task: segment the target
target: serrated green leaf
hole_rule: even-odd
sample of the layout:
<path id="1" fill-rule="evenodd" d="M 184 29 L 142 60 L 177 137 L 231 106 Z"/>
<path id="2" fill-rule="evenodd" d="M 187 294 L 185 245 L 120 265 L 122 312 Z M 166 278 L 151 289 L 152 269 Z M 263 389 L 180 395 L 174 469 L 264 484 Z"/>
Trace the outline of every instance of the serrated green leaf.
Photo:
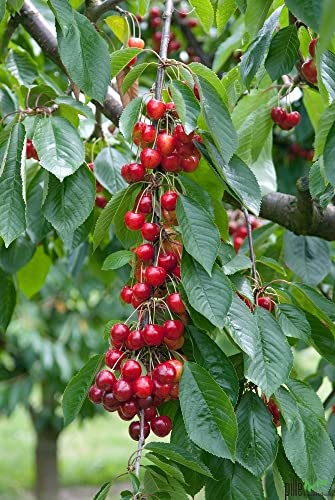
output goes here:
<path id="1" fill-rule="evenodd" d="M 7 248 L 26 228 L 25 214 L 25 205 L 23 197 L 23 187 L 21 175 L 21 166 L 23 159 L 23 152 L 25 137 L 25 129 L 22 123 L 17 123 L 11 129 L 5 141 L 1 146 L 0 187 L 0 235 L 3 239 Z"/>
<path id="2" fill-rule="evenodd" d="M 83 143 L 76 129 L 64 118 L 57 116 L 52 116 L 45 118 L 40 118 L 37 122 L 33 138 L 33 142 L 39 155 L 40 163 L 44 168 L 53 174 L 61 181 L 66 177 L 74 173 L 83 163 L 85 158 L 84 147 Z"/>
<path id="3" fill-rule="evenodd" d="M 320 78 L 320 77 L 328 93 L 329 98 L 329 102 L 333 102 L 335 98 L 335 54 L 328 50 L 327 50 L 321 55 L 320 62 L 320 75 L 317 77 Z"/>
<path id="4" fill-rule="evenodd" d="M 268 257 L 262 256 L 260 258 L 256 260 L 256 263 L 259 263 L 274 270 L 279 274 L 280 274 L 284 276 L 287 274 L 284 268 L 274 259 Z"/>
<path id="5" fill-rule="evenodd" d="M 231 275 L 243 270 L 251 268 L 251 262 L 250 258 L 244 255 L 238 254 L 229 262 L 227 263 L 223 266 L 224 273 L 227 275 Z"/>
<path id="6" fill-rule="evenodd" d="M 49 0 L 49 4 L 64 35 L 66 35 L 72 26 L 74 22 L 74 12 L 69 2 L 65 2 L 62 0 Z"/>
<path id="7" fill-rule="evenodd" d="M 312 332 L 309 342 L 321 356 L 331 363 L 335 366 L 335 339 L 334 335 L 327 326 L 322 323 L 314 316 L 307 314 L 308 323 Z"/>
<path id="8" fill-rule="evenodd" d="M 258 328 L 255 317 L 245 303 L 235 294 L 233 294 L 232 303 L 227 315 L 226 324 L 232 337 L 235 342 L 250 358 L 254 358 L 256 355 L 258 347 L 258 337 L 259 335 Z"/>
<path id="9" fill-rule="evenodd" d="M 87 167 L 84 165 L 73 174 L 61 182 L 54 176 L 50 174 L 49 181 L 49 189 L 43 207 L 43 212 L 46 218 L 52 225 L 63 239 L 67 239 L 88 217 L 93 209 L 95 198 L 95 185 L 93 176 Z"/>
<path id="10" fill-rule="evenodd" d="M 0 269 L 0 333 L 4 334 L 10 322 L 16 303 L 16 290 L 13 282 L 13 278 L 8 274 L 7 274 Z"/>
<path id="11" fill-rule="evenodd" d="M 276 304 L 275 310 L 277 318 L 283 332 L 286 336 L 301 339 L 308 343 L 311 334 L 311 329 L 305 315 L 302 310 L 298 308 L 291 304 L 284 304 Z"/>
<path id="12" fill-rule="evenodd" d="M 0 0 L 0 18 L 1 20 L 4 16 L 6 8 L 6 0 Z"/>
<path id="13" fill-rule="evenodd" d="M 246 9 L 245 14 L 245 21 L 246 27 L 251 39 L 253 39 L 259 30 L 263 25 L 267 17 L 268 12 L 273 0 L 248 0 Z"/>
<path id="14" fill-rule="evenodd" d="M 152 453 L 146 453 L 145 458 L 161 469 L 169 478 L 169 476 L 173 477 L 178 480 L 181 484 L 185 485 L 185 481 L 183 475 L 179 469 L 175 466 L 171 464 L 171 462 L 166 460 L 165 457 L 160 458 L 155 455 Z"/>
<path id="15" fill-rule="evenodd" d="M 103 484 L 97 493 L 94 497 L 93 500 L 106 500 L 108 494 L 112 485 L 112 482 L 108 482 Z"/>
<path id="16" fill-rule="evenodd" d="M 236 455 L 236 460 L 248 470 L 256 476 L 261 476 L 265 471 L 275 460 L 278 446 L 278 436 L 269 411 L 259 396 L 250 391 L 244 394 L 238 406 L 236 414 L 238 425 L 238 437 Z"/>
<path id="17" fill-rule="evenodd" d="M 125 139 L 129 142 L 131 141 L 133 129 L 137 121 L 139 120 L 143 99 L 142 97 L 137 97 L 130 102 L 124 109 L 121 115 L 119 125 L 120 130 Z"/>
<path id="18" fill-rule="evenodd" d="M 237 423 L 233 407 L 226 394 L 208 373 L 205 369 L 194 363 L 185 362 L 182 377 L 180 381 L 180 403 L 186 430 L 191 440 L 201 448 L 217 456 L 234 460 L 236 447 L 237 433 Z"/>
<path id="19" fill-rule="evenodd" d="M 114 147 L 108 147 L 101 150 L 95 159 L 94 164 L 94 173 L 98 181 L 106 190 L 112 194 L 115 194 L 127 186 L 127 184 L 121 176 L 121 167 L 126 161 L 126 155 Z"/>
<path id="20" fill-rule="evenodd" d="M 142 52 L 142 49 L 134 48 L 126 48 L 113 52 L 110 59 L 111 63 L 111 78 L 115 77 L 121 70 L 127 66 L 129 62 L 141 52 Z"/>
<path id="21" fill-rule="evenodd" d="M 185 128 L 186 133 L 189 134 L 197 127 L 197 123 L 200 112 L 200 108 L 198 100 L 195 97 L 193 91 L 189 87 L 189 86 L 177 80 L 173 80 L 170 85 L 171 92 L 173 101 L 174 101 L 180 120 Z"/>
<path id="22" fill-rule="evenodd" d="M 229 281 L 217 264 L 214 264 L 211 277 L 207 274 L 205 270 L 184 251 L 182 262 L 182 282 L 189 301 L 193 308 L 208 319 L 215 326 L 222 328 L 224 324 L 226 315 L 231 304 L 232 296 L 232 292 Z"/>
<path id="23" fill-rule="evenodd" d="M 36 64 L 26 51 L 15 49 L 9 51 L 6 64 L 8 69 L 11 73 L 17 80 L 21 84 L 27 86 L 31 85 L 37 77 L 37 68 Z"/>
<path id="24" fill-rule="evenodd" d="M 228 97 L 225 88 L 220 80 L 214 71 L 200 63 L 190 63 L 189 66 L 195 75 L 200 76 L 213 86 L 221 97 L 226 106 L 228 106 Z"/>
<path id="25" fill-rule="evenodd" d="M 98 101 L 102 102 L 105 98 L 110 80 L 110 61 L 107 44 L 87 18 L 78 12 L 74 11 L 74 21 L 70 27 L 66 34 L 59 31 L 57 35 L 60 55 L 63 63 L 74 82 L 87 94 Z"/>
<path id="26" fill-rule="evenodd" d="M 153 65 L 157 67 L 157 64 L 152 62 L 150 63 L 144 62 L 146 63 L 137 64 L 133 67 L 130 70 L 125 77 L 122 83 L 122 93 L 126 93 L 136 80 L 139 79 L 142 74 L 148 67 Z"/>
<path id="27" fill-rule="evenodd" d="M 293 24 L 282 29 L 276 33 L 271 42 L 268 54 L 265 63 L 265 67 L 273 82 L 282 76 L 282 75 L 290 73 L 299 56 L 299 41 L 297 27 Z"/>
<path id="28" fill-rule="evenodd" d="M 291 283 L 290 287 L 290 291 L 302 309 L 311 314 L 317 317 L 324 322 L 334 331 L 333 324 L 335 320 L 335 304 L 331 301 L 326 298 L 315 290 L 307 285 L 298 283 Z"/>
<path id="29" fill-rule="evenodd" d="M 55 98 L 55 103 L 60 105 L 60 107 L 64 107 L 65 106 L 69 108 L 75 109 L 79 114 L 91 119 L 94 120 L 94 115 L 90 107 L 85 105 L 81 102 L 75 99 L 70 96 L 60 96 Z"/>
<path id="30" fill-rule="evenodd" d="M 108 26 L 118 39 L 120 42 L 124 43 L 128 40 L 129 36 L 129 26 L 125 17 L 118 15 L 112 15 L 114 16 L 109 16 L 106 18 L 104 20 Z"/>
<path id="31" fill-rule="evenodd" d="M 45 218 L 41 209 L 43 201 L 44 188 L 48 180 L 48 172 L 42 169 L 40 169 L 30 183 L 27 192 L 26 213 L 27 233 L 30 239 L 34 244 L 38 244 L 47 234 L 52 229 L 51 226 Z"/>
<path id="32" fill-rule="evenodd" d="M 95 377 L 103 362 L 103 354 L 97 354 L 89 359 L 89 360 L 69 382 L 63 394 L 62 405 L 64 417 L 64 426 L 69 425 L 77 416 L 87 396 L 88 391 L 93 382 Z"/>
<path id="33" fill-rule="evenodd" d="M 236 1 L 234 0 L 218 0 L 218 2 L 216 12 L 216 21 L 218 32 L 218 34 L 221 34 L 230 18 L 234 13 L 237 8 Z"/>
<path id="34" fill-rule="evenodd" d="M 335 121 L 335 103 L 332 103 L 322 114 L 316 131 L 315 142 L 315 157 L 318 157 L 322 155 L 326 144 L 327 137 Z"/>
<path id="35" fill-rule="evenodd" d="M 109 228 L 112 223 L 115 214 L 121 202 L 126 195 L 127 197 L 128 189 L 130 188 L 126 188 L 113 196 L 106 206 L 102 211 L 96 223 L 93 236 L 93 240 L 94 244 L 93 246 L 94 252 L 101 243 L 108 233 Z"/>
<path id="36" fill-rule="evenodd" d="M 293 356 L 289 345 L 279 325 L 268 311 L 260 307 L 256 307 L 255 312 L 258 328 L 258 341 L 255 355 L 252 359 L 247 357 L 245 359 L 245 373 L 246 377 L 259 386 L 267 397 L 270 397 L 277 389 L 282 384 L 286 382 L 293 364 Z"/>
<path id="37" fill-rule="evenodd" d="M 111 270 L 118 269 L 122 267 L 127 264 L 130 264 L 130 262 L 134 257 L 134 256 L 133 252 L 125 250 L 120 250 L 108 256 L 105 260 L 102 267 L 102 270 Z"/>
<path id="38" fill-rule="evenodd" d="M 212 26 L 214 21 L 214 11 L 210 0 L 190 0 L 190 4 L 194 7 L 195 11 L 198 16 L 201 23 L 204 29 L 208 32 Z"/>
<path id="39" fill-rule="evenodd" d="M 285 3 L 290 11 L 300 20 L 315 31 L 319 32 L 319 26 L 321 18 L 322 12 L 322 6 L 323 2 L 319 0 L 285 0 Z"/>
<path id="40" fill-rule="evenodd" d="M 128 210 L 132 210 L 137 196 L 141 189 L 140 185 L 136 184 L 128 188 L 127 195 L 121 200 L 113 218 L 113 223 L 116 235 L 120 242 L 122 243 L 123 247 L 127 249 L 139 244 L 141 239 L 141 233 L 138 231 L 134 231 L 130 230 L 125 226 L 124 219 L 125 214 Z"/>
<path id="41" fill-rule="evenodd" d="M 239 48 L 243 44 L 242 41 L 245 31 L 245 27 L 243 23 L 238 23 L 236 28 L 232 30 L 232 34 L 223 41 L 218 47 L 215 53 L 213 63 L 213 71 L 217 72 L 221 71 L 225 64 L 231 57 L 234 52 L 234 50 Z"/>
<path id="42" fill-rule="evenodd" d="M 210 276 L 217 255 L 220 242 L 220 234 L 215 224 L 207 212 L 200 205 L 190 198 L 183 195 L 179 195 L 178 199 L 176 212 L 178 221 L 183 237 L 185 247 L 187 251 L 207 272 Z"/>

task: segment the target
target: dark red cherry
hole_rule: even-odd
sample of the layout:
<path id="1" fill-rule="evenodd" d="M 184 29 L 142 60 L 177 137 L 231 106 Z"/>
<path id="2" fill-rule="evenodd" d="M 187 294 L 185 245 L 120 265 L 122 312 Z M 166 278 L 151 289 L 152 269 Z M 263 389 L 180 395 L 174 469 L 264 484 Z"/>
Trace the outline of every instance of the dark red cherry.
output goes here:
<path id="1" fill-rule="evenodd" d="M 145 376 L 138 377 L 133 383 L 132 387 L 133 387 L 134 394 L 139 398 L 145 399 L 151 395 L 153 390 L 154 385 L 152 380 L 149 376 L 145 375 Z"/>
<path id="2" fill-rule="evenodd" d="M 121 402 L 117 400 L 114 395 L 113 392 L 105 392 L 103 398 L 103 405 L 106 410 L 110 411 L 114 411 L 119 407 L 120 403 Z"/>
<path id="3" fill-rule="evenodd" d="M 136 283 L 133 287 L 133 292 L 137 299 L 142 300 L 142 301 L 146 300 L 150 297 L 152 293 L 152 289 L 149 283 Z"/>
<path id="4" fill-rule="evenodd" d="M 153 394 L 159 398 L 164 400 L 168 397 L 170 393 L 171 385 L 169 384 L 163 384 L 154 379 L 153 381 L 154 383 Z"/>
<path id="5" fill-rule="evenodd" d="M 191 134 L 186 134 L 184 127 L 180 124 L 177 124 L 174 130 L 174 135 L 177 140 L 185 144 L 193 142 L 192 141 L 194 136 L 194 132 L 189 133 Z"/>
<path id="6" fill-rule="evenodd" d="M 274 308 L 274 303 L 270 297 L 261 296 L 263 297 L 257 297 L 257 304 L 265 309 L 266 309 L 271 312 Z"/>
<path id="7" fill-rule="evenodd" d="M 120 379 L 115 382 L 113 389 L 114 398 L 118 400 L 118 401 L 123 402 L 129 400 L 133 394 L 133 391 L 131 386 L 130 383 L 125 380 L 121 379 Z"/>
<path id="8" fill-rule="evenodd" d="M 97 374 L 96 379 L 96 386 L 103 391 L 111 391 L 115 385 L 116 379 L 114 375 L 111 371 L 107 370 L 102 370 Z"/>
<path id="9" fill-rule="evenodd" d="M 145 421 L 149 422 L 150 421 L 157 415 L 157 410 L 155 406 L 153 406 L 146 408 L 144 411 L 144 417 Z"/>
<path id="10" fill-rule="evenodd" d="M 145 342 L 140 331 L 139 330 L 135 330 L 130 332 L 125 342 L 127 349 L 132 350 L 138 350 L 145 346 Z"/>
<path id="11" fill-rule="evenodd" d="M 120 368 L 121 362 L 124 357 L 124 352 L 121 351 L 117 349 L 111 348 L 109 348 L 105 355 L 105 362 L 107 366 L 113 369 L 117 370 Z"/>
<path id="12" fill-rule="evenodd" d="M 171 431 L 172 427 L 172 423 L 171 419 L 167 416 L 166 415 L 162 415 L 153 418 L 150 423 L 151 424 L 151 428 L 155 435 L 159 437 L 164 437 L 168 435 Z"/>
<path id="13" fill-rule="evenodd" d="M 122 342 L 124 342 L 129 334 L 130 330 L 128 326 L 126 324 L 122 323 L 116 323 L 111 327 L 110 334 L 113 341 Z"/>
<path id="14" fill-rule="evenodd" d="M 169 295 L 166 300 L 167 304 L 172 312 L 176 314 L 181 314 L 185 312 L 185 306 L 179 293 L 174 293 L 170 295 Z"/>
<path id="15" fill-rule="evenodd" d="M 129 434 L 132 439 L 136 441 L 139 441 L 140 437 L 140 421 L 135 421 L 130 424 L 129 429 Z M 146 439 L 148 436 L 150 432 L 150 426 L 148 422 L 144 422 L 144 438 Z"/>
<path id="16" fill-rule="evenodd" d="M 125 361 L 121 368 L 121 374 L 124 380 L 128 382 L 132 382 L 139 377 L 140 377 L 142 372 L 142 368 L 140 364 L 136 360 L 130 359 L 126 361 Z"/>
<path id="17" fill-rule="evenodd" d="M 155 287 L 161 286 L 164 282 L 166 280 L 167 274 L 166 270 L 162 267 L 158 266 L 150 266 L 145 270 L 145 275 L 147 282 L 151 285 Z"/>
<path id="18" fill-rule="evenodd" d="M 133 294 L 132 288 L 128 286 L 124 286 L 121 290 L 120 295 L 121 300 L 126 303 L 130 305 L 131 301 Z"/>
<path id="19" fill-rule="evenodd" d="M 164 334 L 164 330 L 161 325 L 151 324 L 147 324 L 141 331 L 142 336 L 146 344 L 150 346 L 156 346 L 161 344 L 163 340 Z"/>
<path id="20" fill-rule="evenodd" d="M 156 241 L 160 234 L 160 227 L 159 225 L 155 223 L 151 223 L 147 222 L 148 223 L 144 223 L 141 229 L 141 231 L 143 238 L 151 242 Z"/>
<path id="21" fill-rule="evenodd" d="M 160 203 L 162 208 L 168 210 L 168 211 L 172 211 L 176 209 L 176 207 L 178 196 L 178 192 L 174 191 L 168 191 L 162 195 L 160 199 Z"/>
<path id="22" fill-rule="evenodd" d="M 153 371 L 153 378 L 162 384 L 170 384 L 174 382 L 177 374 L 176 370 L 172 364 L 170 364 L 163 362 L 156 366 Z"/>
<path id="23" fill-rule="evenodd" d="M 158 264 L 159 266 L 164 268 L 167 272 L 170 272 L 174 270 L 177 265 L 178 261 L 176 257 L 173 253 L 169 252 L 170 253 L 163 253 L 159 254 L 158 259 Z"/>
<path id="24" fill-rule="evenodd" d="M 139 410 L 138 404 L 137 403 L 135 399 L 129 399 L 131 400 L 125 402 L 121 404 L 120 409 L 124 416 L 128 418 L 132 418 L 136 415 Z"/>
<path id="25" fill-rule="evenodd" d="M 163 325 L 164 332 L 164 336 L 169 339 L 171 340 L 175 340 L 181 337 L 184 333 L 184 324 L 179 320 L 167 320 Z"/>
<path id="26" fill-rule="evenodd" d="M 95 385 L 92 385 L 90 388 L 88 395 L 88 397 L 92 403 L 99 404 L 102 402 L 104 391 L 100 389 Z"/>

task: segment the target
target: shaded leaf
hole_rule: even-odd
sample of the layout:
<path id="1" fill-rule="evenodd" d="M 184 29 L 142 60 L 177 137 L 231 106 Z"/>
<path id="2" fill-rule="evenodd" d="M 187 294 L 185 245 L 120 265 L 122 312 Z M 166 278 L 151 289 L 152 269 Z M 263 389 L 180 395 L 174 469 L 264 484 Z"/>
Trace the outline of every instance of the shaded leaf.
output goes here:
<path id="1" fill-rule="evenodd" d="M 265 67 L 273 82 L 282 76 L 282 75 L 290 73 L 299 56 L 299 44 L 298 31 L 296 25 L 291 24 L 276 33 L 271 42 L 268 54 L 265 63 Z"/>

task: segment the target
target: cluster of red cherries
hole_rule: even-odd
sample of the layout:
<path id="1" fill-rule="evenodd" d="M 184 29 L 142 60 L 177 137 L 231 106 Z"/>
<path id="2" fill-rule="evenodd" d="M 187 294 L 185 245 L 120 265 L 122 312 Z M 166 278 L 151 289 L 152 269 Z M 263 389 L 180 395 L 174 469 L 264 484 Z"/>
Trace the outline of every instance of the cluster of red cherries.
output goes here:
<path id="1" fill-rule="evenodd" d="M 238 252 L 242 245 L 248 234 L 247 230 L 247 226 L 245 224 L 243 216 L 241 216 L 240 212 L 232 212 L 229 216 L 229 233 L 232 237 L 233 241 L 233 245 L 236 252 Z M 256 229 L 260 226 L 260 222 L 257 218 L 253 216 L 249 216 L 250 221 L 252 230 Z"/>
<path id="2" fill-rule="evenodd" d="M 311 57 L 311 58 L 307 60 L 303 63 L 301 67 L 301 71 L 304 77 L 308 82 L 313 84 L 317 84 L 317 68 L 315 62 L 315 56 L 316 46 L 318 39 L 319 38 L 316 38 L 312 39 L 309 45 L 309 53 Z"/>
<path id="3" fill-rule="evenodd" d="M 290 147 L 289 160 L 291 160 L 294 158 L 302 158 L 308 161 L 312 161 L 314 157 L 314 149 L 305 149 L 301 147 L 298 143 L 292 143 Z"/>
<path id="4" fill-rule="evenodd" d="M 301 114 L 297 111 L 289 112 L 284 108 L 279 106 L 275 107 L 271 110 L 271 117 L 274 123 L 275 123 L 283 130 L 290 130 L 299 124 L 301 119 Z"/>

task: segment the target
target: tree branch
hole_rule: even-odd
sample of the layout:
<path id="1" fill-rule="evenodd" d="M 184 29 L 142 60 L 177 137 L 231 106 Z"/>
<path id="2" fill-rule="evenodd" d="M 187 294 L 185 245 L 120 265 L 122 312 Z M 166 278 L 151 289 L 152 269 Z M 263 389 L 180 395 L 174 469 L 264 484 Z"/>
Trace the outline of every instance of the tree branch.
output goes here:
<path id="1" fill-rule="evenodd" d="M 180 18 L 177 14 L 173 14 L 173 22 L 180 27 L 187 41 L 189 46 L 194 50 L 194 54 L 199 57 L 202 63 L 206 66 L 211 68 L 212 64 L 212 59 L 210 55 L 203 51 L 201 44 L 200 44 L 190 28 L 187 25 L 184 20 Z"/>
<path id="2" fill-rule="evenodd" d="M 162 16 L 163 20 L 162 36 L 159 55 L 162 61 L 158 68 L 156 80 L 155 85 L 155 97 L 158 101 L 161 99 L 164 80 L 165 70 L 164 62 L 167 58 L 169 40 L 170 36 L 170 32 L 171 20 L 174 7 L 174 0 L 166 0 L 164 12 Z"/>
<path id="3" fill-rule="evenodd" d="M 110 10 L 113 10 L 114 7 L 120 3 L 120 0 L 105 0 L 104 2 L 100 3 L 92 2 L 88 2 L 89 4 L 87 7 L 85 14 L 88 18 L 88 19 L 94 23 L 98 21 L 99 18 L 104 14 Z"/>

